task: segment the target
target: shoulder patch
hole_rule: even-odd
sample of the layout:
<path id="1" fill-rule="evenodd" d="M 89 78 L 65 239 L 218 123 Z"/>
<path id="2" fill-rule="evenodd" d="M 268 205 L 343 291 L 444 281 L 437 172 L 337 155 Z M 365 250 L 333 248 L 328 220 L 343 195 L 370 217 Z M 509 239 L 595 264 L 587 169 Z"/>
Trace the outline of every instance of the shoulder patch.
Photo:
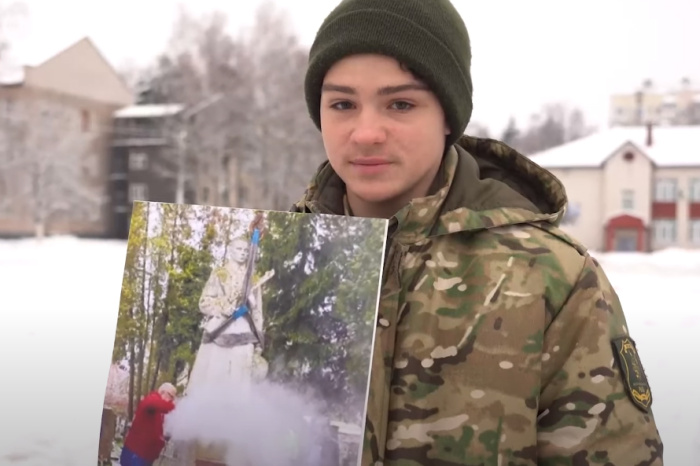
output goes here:
<path id="1" fill-rule="evenodd" d="M 648 412 L 652 402 L 652 397 L 651 390 L 633 339 L 627 336 L 612 339 L 613 353 L 620 369 L 624 385 L 628 395 L 634 405 L 644 412 Z"/>

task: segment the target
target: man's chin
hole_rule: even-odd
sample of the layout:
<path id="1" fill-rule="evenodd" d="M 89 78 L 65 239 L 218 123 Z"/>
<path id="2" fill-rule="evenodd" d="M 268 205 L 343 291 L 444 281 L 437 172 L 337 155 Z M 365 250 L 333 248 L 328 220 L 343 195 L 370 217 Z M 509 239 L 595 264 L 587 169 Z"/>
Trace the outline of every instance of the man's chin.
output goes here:
<path id="1" fill-rule="evenodd" d="M 361 201 L 365 203 L 374 204 L 383 204 L 391 201 L 395 196 L 391 193 L 386 191 L 374 190 L 358 190 L 354 191 L 351 191 L 356 198 Z"/>

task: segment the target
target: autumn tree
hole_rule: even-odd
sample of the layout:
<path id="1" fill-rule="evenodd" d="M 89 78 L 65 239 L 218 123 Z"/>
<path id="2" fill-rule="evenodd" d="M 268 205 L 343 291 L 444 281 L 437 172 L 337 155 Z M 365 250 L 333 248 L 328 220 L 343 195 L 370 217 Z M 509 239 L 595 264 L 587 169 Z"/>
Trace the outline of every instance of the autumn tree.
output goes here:
<path id="1" fill-rule="evenodd" d="M 130 399 L 133 404 L 164 381 L 182 385 L 187 379 L 201 340 L 201 316 L 198 305 L 199 297 L 213 267 L 220 265 L 231 236 L 241 227 L 230 211 L 211 207 L 137 202 L 134 207 L 122 288 L 122 296 L 112 362 L 126 361 L 130 371 Z"/>
<path id="2" fill-rule="evenodd" d="M 261 270 L 274 269 L 276 274 L 272 285 L 266 288 L 265 295 L 268 343 L 265 353 L 271 361 L 271 378 L 282 383 L 314 388 L 318 397 L 336 409 L 363 406 L 374 323 L 384 240 L 384 230 L 380 222 L 367 219 L 350 221 L 346 218 L 334 216 L 291 215 L 272 212 L 269 215 L 271 230 L 262 242 Z M 332 413 L 337 416 L 346 416 L 347 412 Z"/>
<path id="3" fill-rule="evenodd" d="M 350 422 L 362 422 L 356 418 L 349 418 L 348 413 L 360 413 L 364 405 L 384 245 L 385 225 L 379 220 L 266 212 L 267 231 L 261 243 L 256 275 L 272 270 L 276 273 L 264 287 L 265 341 L 264 355 L 270 363 L 269 380 L 306 393 L 311 392 L 326 403 L 332 415 Z M 129 387 L 130 413 L 144 395 L 166 381 L 185 387 L 201 343 L 203 318 L 199 310 L 199 301 L 203 288 L 213 269 L 222 266 L 231 240 L 247 236 L 252 212 L 213 207 L 137 202 L 134 207 L 126 260 L 113 357 L 113 361 L 129 367 Z"/>
<path id="4" fill-rule="evenodd" d="M 139 318 L 144 306 L 144 277 L 147 259 L 146 254 L 147 250 L 149 205 L 141 202 L 134 203 L 131 219 L 130 232 L 127 249 L 119 306 L 118 324 L 116 330 L 113 351 L 113 361 L 118 362 L 123 360 L 128 362 L 129 374 L 128 395 L 129 399 L 128 410 L 129 419 L 133 416 L 135 405 L 138 401 L 139 388 L 136 383 L 138 358 L 136 354 L 140 345 L 142 347 L 143 323 Z"/>

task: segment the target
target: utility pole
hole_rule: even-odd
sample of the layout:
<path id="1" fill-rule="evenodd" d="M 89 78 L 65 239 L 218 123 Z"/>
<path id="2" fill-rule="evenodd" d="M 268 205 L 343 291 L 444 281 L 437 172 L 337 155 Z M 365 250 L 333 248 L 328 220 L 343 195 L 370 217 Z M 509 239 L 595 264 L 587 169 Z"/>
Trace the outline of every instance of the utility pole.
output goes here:
<path id="1" fill-rule="evenodd" d="M 203 100 L 182 113 L 180 117 L 180 123 L 176 138 L 177 152 L 176 198 L 175 203 L 180 204 L 185 204 L 185 196 L 186 182 L 189 175 L 187 172 L 187 156 L 189 131 L 196 115 L 224 99 L 225 95 L 221 93 L 217 93 Z"/>

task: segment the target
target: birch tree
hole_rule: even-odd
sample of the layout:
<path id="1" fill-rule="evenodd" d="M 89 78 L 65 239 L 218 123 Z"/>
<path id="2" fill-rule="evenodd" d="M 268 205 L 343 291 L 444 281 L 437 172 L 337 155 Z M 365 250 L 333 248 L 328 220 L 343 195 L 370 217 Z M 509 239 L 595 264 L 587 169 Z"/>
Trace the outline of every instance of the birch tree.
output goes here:
<path id="1" fill-rule="evenodd" d="M 91 184 L 91 178 L 96 177 L 98 168 L 98 157 L 89 150 L 95 136 L 94 132 L 80 132 L 74 129 L 80 125 L 78 112 L 57 102 L 37 100 L 23 103 L 15 102 L 16 110 L 3 127 L 1 136 L 4 148 L 0 153 L 0 177 L 5 190 L 3 197 L 5 201 L 4 209 L 18 215 L 23 211 L 30 212 L 36 237 L 42 238 L 51 222 L 64 219 L 79 220 L 90 222 L 98 220 L 105 200 L 97 183 Z"/>
<path id="2" fill-rule="evenodd" d="M 10 47 L 11 43 L 10 37 L 13 29 L 16 29 L 19 24 L 23 21 L 26 10 L 25 5 L 18 1 L 0 0 L 0 70 L 1 70 L 6 54 Z"/>
<path id="3" fill-rule="evenodd" d="M 143 94 L 144 102 L 183 102 L 189 109 L 205 107 L 183 121 L 176 144 L 183 161 L 178 166 L 186 166 L 188 181 L 198 192 L 213 191 L 215 196 L 198 200 L 204 203 L 228 201 L 238 207 L 286 210 L 294 199 L 302 193 L 311 174 L 323 159 L 323 150 L 320 135 L 308 117 L 303 92 L 303 80 L 307 64 L 308 51 L 300 45 L 283 11 L 270 4 L 261 5 L 250 32 L 234 39 L 227 31 L 227 18 L 221 11 L 197 18 L 183 10 L 173 29 L 173 37 L 167 50 L 147 75 L 148 91 Z M 213 98 L 217 103 L 206 105 Z"/>
<path id="4" fill-rule="evenodd" d="M 141 95 L 141 103 L 164 103 L 175 102 L 183 104 L 186 108 L 164 129 L 175 152 L 174 172 L 160 174 L 174 177 L 178 180 L 176 202 L 182 202 L 186 184 L 194 189 L 201 188 L 197 184 L 202 176 L 206 177 L 208 184 L 213 184 L 220 196 L 225 189 L 223 164 L 230 155 L 232 109 L 237 107 L 231 104 L 233 92 L 242 93 L 240 86 L 236 86 L 235 57 L 235 44 L 225 31 L 227 18 L 218 12 L 198 19 L 182 8 L 179 17 L 174 26 L 168 49 L 160 56 L 155 64 L 144 76 L 142 84 L 146 90 Z M 161 172 L 168 169 L 161 167 Z"/>
<path id="5" fill-rule="evenodd" d="M 248 80 L 247 86 L 253 99 L 248 109 L 248 124 L 246 132 L 249 136 L 246 146 L 245 172 L 254 178 L 259 186 L 259 198 L 255 200 L 255 207 L 278 210 L 284 210 L 303 192 L 309 177 L 324 157 L 320 134 L 313 125 L 308 115 L 304 98 L 303 83 L 307 65 L 308 50 L 301 46 L 288 21 L 288 15 L 271 2 L 266 2 L 258 10 L 253 28 L 243 41 L 246 56 L 245 64 Z"/>

